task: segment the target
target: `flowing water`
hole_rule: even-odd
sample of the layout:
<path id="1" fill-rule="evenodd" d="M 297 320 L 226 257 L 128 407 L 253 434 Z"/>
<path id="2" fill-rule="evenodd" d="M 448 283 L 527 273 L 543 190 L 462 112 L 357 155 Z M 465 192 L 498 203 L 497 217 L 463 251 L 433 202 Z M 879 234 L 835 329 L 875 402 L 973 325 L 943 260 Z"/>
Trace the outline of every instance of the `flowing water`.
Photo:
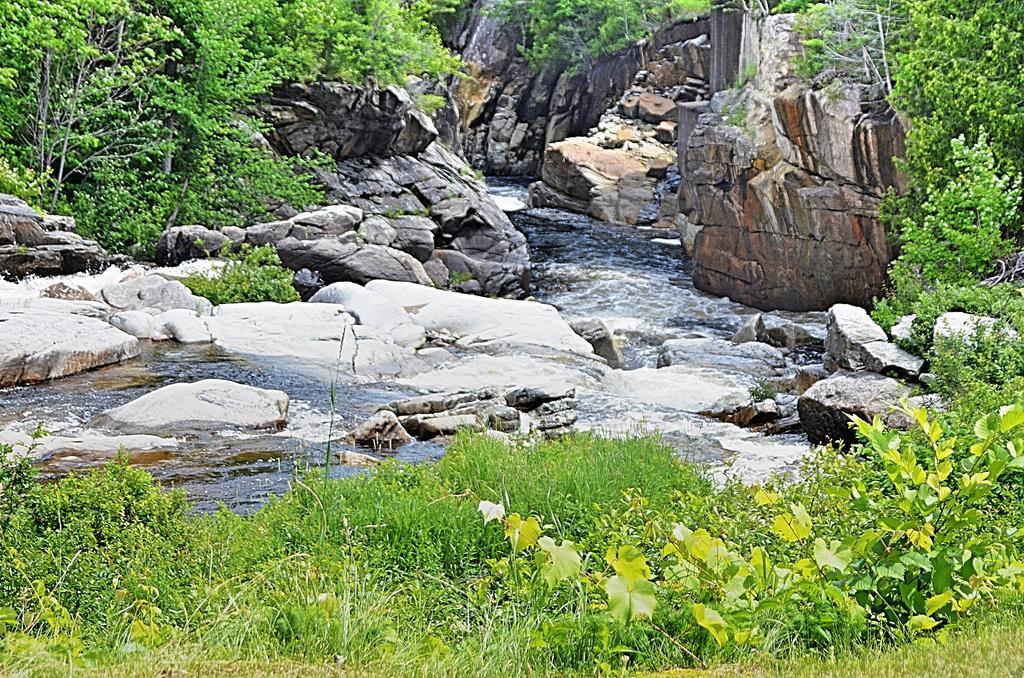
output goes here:
<path id="1" fill-rule="evenodd" d="M 256 435 L 226 434 L 188 438 L 176 454 L 141 454 L 133 458 L 167 485 L 185 489 L 202 511 L 222 503 L 243 512 L 282 492 L 294 476 L 308 466 L 321 466 L 327 453 L 327 441 L 370 414 L 379 405 L 409 393 L 392 386 L 337 385 L 332 413 L 330 380 L 291 360 L 241 356 L 211 347 L 148 342 L 142 357 L 127 363 L 39 385 L 5 390 L 0 398 L 0 427 L 27 431 L 40 421 L 55 435 L 73 435 L 89 427 L 90 418 L 104 409 L 116 407 L 168 383 L 216 378 L 287 391 L 291 399 L 289 426 L 281 433 Z M 600 317 L 623 339 L 627 368 L 655 367 L 659 346 L 667 339 L 679 337 L 729 337 L 754 310 L 694 289 L 687 260 L 682 256 L 674 232 L 609 225 L 556 209 L 513 211 L 512 220 L 528 237 L 535 266 L 534 296 L 559 308 L 567 319 Z M 614 432 L 653 428 L 667 432 L 667 438 L 686 456 L 716 463 L 733 454 L 754 460 L 754 469 L 762 471 L 789 465 L 806 448 L 799 436 L 771 439 L 693 415 L 651 405 L 638 408 L 627 399 L 589 393 L 581 397 L 581 424 Z M 435 443 L 415 443 L 396 450 L 395 458 L 416 462 L 441 456 L 444 447 Z M 96 459 L 64 456 L 43 461 L 44 474 L 55 476 L 96 463 Z M 494 180 L 490 189 L 504 206 L 524 201 L 527 191 L 522 183 Z M 358 469 L 333 464 L 333 475 L 357 473 Z M 335 441 L 334 450 L 346 446 Z"/>

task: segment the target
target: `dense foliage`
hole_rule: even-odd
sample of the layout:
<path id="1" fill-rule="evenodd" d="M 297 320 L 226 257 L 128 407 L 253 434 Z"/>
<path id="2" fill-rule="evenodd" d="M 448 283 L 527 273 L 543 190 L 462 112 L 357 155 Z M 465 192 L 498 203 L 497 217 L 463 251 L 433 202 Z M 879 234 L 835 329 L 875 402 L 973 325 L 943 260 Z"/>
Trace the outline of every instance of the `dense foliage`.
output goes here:
<path id="1" fill-rule="evenodd" d="M 234 303 L 272 301 L 280 303 L 299 302 L 300 298 L 292 283 L 293 274 L 290 270 L 283 268 L 279 257 L 272 246 L 266 245 L 254 248 L 245 244 L 238 253 L 224 253 L 226 264 L 207 273 L 190 275 L 183 282 L 196 296 L 204 297 L 216 305 Z"/>
<path id="2" fill-rule="evenodd" d="M 584 69 L 590 67 L 595 59 L 613 53 L 650 36 L 657 27 L 664 25 L 671 20 L 695 16 L 709 10 L 711 0 L 499 0 L 497 10 L 504 19 L 520 26 L 525 37 L 525 45 L 522 49 L 534 69 L 561 68 Z"/>
<path id="3" fill-rule="evenodd" d="M 954 437 L 925 412 L 907 410 L 920 426 L 918 434 L 901 434 L 867 422 L 858 423 L 867 444 L 856 455 L 840 456 L 826 449 L 809 461 L 799 482 L 774 480 L 756 488 L 734 481 L 716 484 L 653 440 L 603 440 L 585 435 L 542 444 L 505 444 L 482 435 L 460 437 L 441 461 L 417 467 L 387 464 L 372 474 L 334 482 L 312 474 L 251 518 L 224 511 L 210 517 L 192 516 L 180 494 L 164 493 L 145 472 L 120 464 L 48 485 L 20 482 L 4 509 L 8 520 L 0 545 L 10 557 L 0 562 L 0 641 L 5 669 L 117 663 L 172 647 L 195 647 L 206 657 L 338 657 L 349 670 L 481 675 L 582 672 L 697 665 L 806 651 L 838 652 L 860 645 L 927 636 L 1018 595 L 1024 570 L 1015 541 L 1021 515 L 994 511 L 994 491 L 1024 463 L 1024 408 L 1005 408 L 978 421 L 971 439 Z"/>
<path id="4" fill-rule="evenodd" d="M 213 226 L 241 225 L 266 212 L 269 203 L 284 201 L 299 205 L 318 201 L 318 192 L 302 174 L 302 162 L 275 157 L 258 142 L 259 121 L 251 112 L 254 101 L 276 83 L 326 76 L 358 81 L 371 76 L 384 84 L 403 81 L 408 74 L 448 74 L 457 64 L 430 21 L 435 7 L 429 2 L 325 0 L 49 0 L 16 0 L 0 4 L 0 159 L 0 188 L 24 195 L 43 209 L 72 213 L 79 221 L 83 232 L 118 250 L 140 247 L 144 254 L 164 227 L 178 223 L 201 223 Z"/>

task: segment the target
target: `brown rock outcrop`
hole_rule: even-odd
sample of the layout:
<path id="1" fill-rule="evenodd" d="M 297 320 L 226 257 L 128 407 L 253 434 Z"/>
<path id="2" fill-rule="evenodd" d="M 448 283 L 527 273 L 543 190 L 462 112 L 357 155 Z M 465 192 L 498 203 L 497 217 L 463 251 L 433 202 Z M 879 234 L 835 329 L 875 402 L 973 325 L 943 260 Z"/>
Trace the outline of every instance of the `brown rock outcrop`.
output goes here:
<path id="1" fill-rule="evenodd" d="M 675 73 L 707 70 L 711 51 L 705 39 L 683 48 L 682 44 L 708 33 L 707 18 L 678 22 L 656 32 L 650 41 L 632 46 L 596 61 L 589 69 L 548 69 L 539 73 L 531 69 L 517 49 L 523 40 L 517 26 L 504 24 L 487 9 L 491 0 L 477 0 L 466 14 L 467 20 L 453 29 L 449 41 L 465 61 L 467 77 L 458 79 L 451 89 L 460 116 L 461 148 L 471 165 L 487 173 L 501 175 L 539 175 L 546 145 L 586 133 L 633 83 L 636 75 L 646 68 L 659 51 L 673 50 L 656 73 L 649 73 L 653 87 L 684 89 L 685 83 Z"/>
<path id="2" fill-rule="evenodd" d="M 778 15 L 744 23 L 744 42 L 758 47 L 740 55 L 758 73 L 745 89 L 716 93 L 709 111 L 698 115 L 693 131 L 680 137 L 681 170 L 680 211 L 687 232 L 693 234 L 694 282 L 700 289 L 764 309 L 820 310 L 841 302 L 865 306 L 882 291 L 891 254 L 878 212 L 886 188 L 904 186 L 892 159 L 903 153 L 904 121 L 888 107 L 878 108 L 863 87 L 833 83 L 825 90 L 813 88 L 797 77 L 794 63 L 801 50 L 792 15 Z"/>

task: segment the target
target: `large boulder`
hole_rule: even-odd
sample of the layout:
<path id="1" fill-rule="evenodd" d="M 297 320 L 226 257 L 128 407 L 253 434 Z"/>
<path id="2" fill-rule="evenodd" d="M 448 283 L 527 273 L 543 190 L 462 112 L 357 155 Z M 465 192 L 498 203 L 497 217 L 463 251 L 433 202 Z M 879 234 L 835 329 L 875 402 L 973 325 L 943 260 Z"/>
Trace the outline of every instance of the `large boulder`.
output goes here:
<path id="1" fill-rule="evenodd" d="M 171 309 L 185 309 L 205 316 L 212 312 L 212 305 L 207 299 L 193 295 L 185 285 L 177 281 L 171 281 L 159 275 L 147 275 L 124 282 L 112 284 L 102 289 L 101 294 L 104 301 L 113 308 L 122 311 L 142 310 L 155 315 Z"/>
<path id="2" fill-rule="evenodd" d="M 603 221 L 633 224 L 640 222 L 644 211 L 655 199 L 659 178 L 650 175 L 651 167 L 656 158 L 644 158 L 623 149 L 606 149 L 582 138 L 570 138 L 547 147 L 541 181 L 531 185 L 531 201 L 534 206 L 559 208 L 583 213 Z"/>
<path id="3" fill-rule="evenodd" d="M 880 372 L 894 371 L 904 376 L 916 377 L 923 367 L 925 361 L 890 343 L 883 329 L 872 320 L 867 311 L 859 307 L 845 304 L 837 304 L 830 309 L 827 320 L 826 355 L 826 364 L 834 369 L 861 370 Z"/>
<path id="4" fill-rule="evenodd" d="M 416 349 L 425 342 L 425 330 L 414 322 L 405 309 L 385 297 L 362 286 L 348 282 L 338 282 L 325 287 L 312 296 L 309 302 L 337 304 L 353 317 L 358 324 L 375 327 L 390 334 L 398 344 Z"/>
<path id="5" fill-rule="evenodd" d="M 569 353 L 584 356 L 593 356 L 593 350 L 590 344 L 574 332 L 554 307 L 536 302 L 478 297 L 423 286 L 379 280 L 368 284 L 367 288 L 405 309 L 414 322 L 430 332 L 448 336 L 460 346 L 472 350 L 491 353 L 509 353 L 518 352 L 548 354 Z"/>
<path id="6" fill-rule="evenodd" d="M 156 262 L 162 266 L 173 266 L 189 260 L 213 257 L 241 244 L 239 240 L 234 241 L 222 232 L 197 225 L 172 227 L 163 232 L 156 245 L 155 252 Z"/>
<path id="7" fill-rule="evenodd" d="M 839 372 L 829 378 L 818 381 L 799 397 L 798 406 L 801 423 L 811 442 L 817 444 L 832 442 L 855 443 L 856 436 L 851 426 L 850 416 L 855 415 L 868 421 L 879 415 L 889 426 L 906 427 L 907 422 L 905 416 L 892 410 L 901 399 L 910 395 L 911 389 L 897 380 L 870 372 Z"/>
<path id="8" fill-rule="evenodd" d="M 43 312 L 38 311 L 0 310 L 0 388 L 49 380 L 123 361 L 138 356 L 141 350 L 138 340 L 101 320 L 80 315 Z"/>
<path id="9" fill-rule="evenodd" d="M 954 311 L 945 313 L 938 317 L 933 328 L 933 337 L 935 341 L 945 339 L 956 338 L 969 344 L 973 342 L 975 336 L 979 331 L 998 332 L 1008 339 L 1013 340 L 1019 340 L 1019 334 L 1011 327 L 1007 325 L 1001 325 L 998 319 L 990 317 Z"/>
<path id="10" fill-rule="evenodd" d="M 106 251 L 96 243 L 82 238 L 74 233 L 74 221 L 68 217 L 48 218 L 40 215 L 23 201 L 5 194 L 0 194 L 0 278 L 19 279 L 32 275 L 42 276 L 63 275 L 99 270 L 108 264 L 110 258 Z"/>
<path id="11" fill-rule="evenodd" d="M 94 426 L 131 434 L 216 432 L 225 429 L 251 430 L 282 429 L 287 423 L 289 399 L 283 391 L 267 390 L 219 379 L 209 379 L 191 383 L 178 383 L 163 387 L 119 407 L 105 411 L 93 419 Z"/>
<path id="12" fill-rule="evenodd" d="M 326 284 L 347 280 L 361 284 L 378 279 L 417 283 L 423 285 L 430 284 L 430 279 L 420 262 L 411 255 L 396 249 L 373 244 L 361 245 L 329 239 L 299 240 L 289 237 L 275 244 L 282 263 L 293 270 L 307 269 L 317 271 Z"/>
<path id="13" fill-rule="evenodd" d="M 267 137 L 271 144 L 290 155 L 306 156 L 315 151 L 326 153 L 338 160 L 370 154 L 382 155 L 418 154 L 437 138 L 437 131 L 429 118 L 417 111 L 409 91 L 395 86 L 380 89 L 330 82 L 319 82 L 310 84 L 293 84 L 277 88 L 265 108 L 265 116 L 273 127 Z"/>

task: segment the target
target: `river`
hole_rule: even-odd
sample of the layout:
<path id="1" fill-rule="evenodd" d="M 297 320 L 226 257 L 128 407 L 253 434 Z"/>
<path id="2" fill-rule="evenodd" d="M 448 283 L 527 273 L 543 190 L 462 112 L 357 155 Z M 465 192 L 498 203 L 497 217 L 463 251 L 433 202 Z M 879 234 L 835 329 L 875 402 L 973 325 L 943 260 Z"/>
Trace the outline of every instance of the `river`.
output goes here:
<path id="1" fill-rule="evenodd" d="M 332 408 L 330 380 L 295 361 L 231 354 L 212 346 L 183 346 L 172 342 L 146 343 L 140 359 L 48 383 L 9 389 L 0 394 L 0 428 L 28 431 L 39 421 L 53 434 L 72 435 L 88 428 L 90 419 L 105 408 L 116 407 L 158 387 L 180 381 L 217 378 L 286 391 L 291 399 L 289 426 L 281 433 L 254 435 L 224 433 L 187 439 L 175 454 L 141 454 L 132 458 L 167 485 L 184 489 L 201 510 L 212 510 L 222 503 L 235 510 L 248 511 L 285 490 L 292 478 L 306 468 L 324 464 L 328 440 L 367 416 L 379 405 L 409 393 L 388 384 L 368 386 L 337 384 Z M 627 369 L 655 368 L 660 345 L 668 339 L 701 337 L 728 338 L 755 310 L 696 291 L 675 233 L 600 223 L 583 216 L 549 209 L 511 211 L 512 222 L 527 235 L 534 264 L 534 296 L 557 307 L 566 318 L 600 318 L 622 338 Z M 614 433 L 658 432 L 685 457 L 718 466 L 732 458 L 739 472 L 756 475 L 791 466 L 807 447 L 801 436 L 767 437 L 654 402 L 639 404 L 627 396 L 592 392 L 580 394 L 581 427 Z M 42 462 L 44 475 L 53 477 L 96 464 L 96 459 L 65 455 Z M 403 461 L 416 462 L 440 457 L 444 448 L 438 443 L 416 443 L 400 448 L 394 455 Z M 525 200 L 525 186 L 516 182 L 491 180 L 491 190 L 505 205 Z M 361 471 L 334 463 L 332 474 L 340 477 Z M 801 316 L 797 320 L 817 322 L 817 318 Z"/>

